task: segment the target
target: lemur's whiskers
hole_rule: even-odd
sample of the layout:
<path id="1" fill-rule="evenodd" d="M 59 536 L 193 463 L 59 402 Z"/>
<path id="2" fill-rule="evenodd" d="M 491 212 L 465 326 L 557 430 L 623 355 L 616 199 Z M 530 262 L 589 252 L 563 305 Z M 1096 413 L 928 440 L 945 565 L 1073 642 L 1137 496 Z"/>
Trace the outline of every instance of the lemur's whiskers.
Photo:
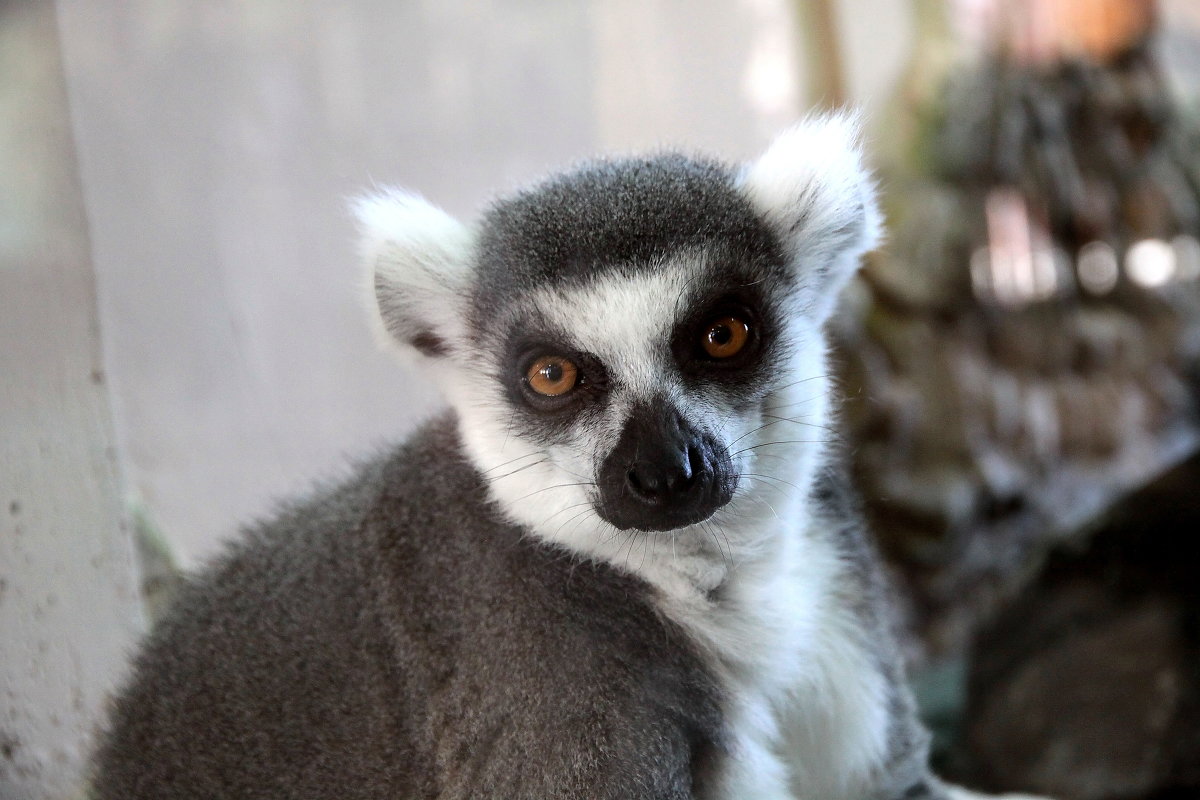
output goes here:
<path id="1" fill-rule="evenodd" d="M 581 502 L 568 505 L 552 513 L 546 517 L 544 521 L 548 522 L 558 515 L 574 509 L 591 506 L 591 501 L 583 501 Z"/>
<path id="2" fill-rule="evenodd" d="M 773 414 L 763 413 L 763 417 L 775 420 L 778 422 L 785 422 L 812 427 L 827 431 L 840 437 L 841 433 L 831 426 L 814 423 L 789 417 L 785 417 Z"/>
<path id="3" fill-rule="evenodd" d="M 639 538 L 640 538 L 637 532 L 631 532 L 625 531 L 628 547 L 625 556 L 624 565 L 627 571 L 629 568 L 629 560 L 632 555 L 634 545 Z M 625 548 L 624 542 L 618 550 L 618 553 Z"/>
<path id="4" fill-rule="evenodd" d="M 808 376 L 774 388 L 772 392 L 777 393 L 801 384 L 815 380 L 828 379 L 833 376 L 829 374 L 819 374 Z"/>
<path id="5" fill-rule="evenodd" d="M 804 492 L 796 484 L 778 477 L 759 473 L 754 473 L 745 472 L 739 473 L 739 477 L 763 479 L 775 481 L 786 485 L 799 492 Z"/>
<path id="6" fill-rule="evenodd" d="M 729 454 L 732 456 L 736 456 L 742 453 L 753 451 L 765 447 L 782 445 L 787 444 L 810 444 L 829 445 L 832 440 L 822 439 L 816 440 L 784 440 L 765 442 L 743 448 Z"/>
<path id="7" fill-rule="evenodd" d="M 785 422 L 790 422 L 791 420 L 779 417 L 774 417 L 773 421 L 761 424 L 745 432 L 731 441 L 726 446 L 728 449 L 742 440 L 763 430 Z"/>
<path id="8" fill-rule="evenodd" d="M 505 427 L 505 438 L 500 448 L 500 452 L 503 452 L 506 447 L 513 430 L 513 424 L 516 417 L 517 411 L 515 408 L 509 418 L 509 420 Z"/>
<path id="9" fill-rule="evenodd" d="M 503 479 L 511 477 L 524 471 L 545 463 L 550 459 L 544 458 L 541 460 L 522 466 L 507 473 L 497 476 L 493 476 L 484 480 L 487 484 L 492 485 Z"/>
<path id="10" fill-rule="evenodd" d="M 648 552 L 652 549 L 657 550 L 657 547 L 659 531 L 654 531 L 650 545 L 648 547 L 643 543 L 643 549 L 642 560 L 637 571 L 641 572 L 645 567 L 645 563 Z"/>
<path id="11" fill-rule="evenodd" d="M 594 482 L 577 482 L 575 483 L 563 483 L 541 488 L 528 493 L 516 499 L 514 502 L 519 502 L 541 493 L 557 489 L 584 487 L 594 487 L 598 484 Z"/>
<path id="12" fill-rule="evenodd" d="M 534 451 L 508 460 L 481 472 L 480 474 L 486 477 L 490 473 L 494 471 L 505 467 L 526 458 L 543 455 L 542 453 Z"/>
<path id="13" fill-rule="evenodd" d="M 728 567 L 732 562 L 732 550 L 728 538 L 719 527 L 714 528 L 707 520 L 699 523 L 700 529 L 712 540 L 718 551 L 723 561 Z M 724 540 L 725 547 L 722 549 L 722 540 Z"/>
<path id="14" fill-rule="evenodd" d="M 590 503 L 581 503 L 576 506 L 587 506 L 581 511 L 572 516 L 559 525 L 554 532 L 555 537 L 567 525 L 578 520 L 586 515 L 590 509 L 591 504 Z M 546 519 L 547 521 L 558 513 L 569 510 L 572 507 L 568 507 L 557 512 Z"/>

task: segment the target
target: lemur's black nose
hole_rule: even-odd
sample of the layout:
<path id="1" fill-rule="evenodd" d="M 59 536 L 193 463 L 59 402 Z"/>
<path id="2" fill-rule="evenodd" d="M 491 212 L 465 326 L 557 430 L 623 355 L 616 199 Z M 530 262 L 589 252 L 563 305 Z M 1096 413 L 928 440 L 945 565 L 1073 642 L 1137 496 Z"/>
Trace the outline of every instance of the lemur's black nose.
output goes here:
<path id="1" fill-rule="evenodd" d="M 600 499 L 597 509 L 601 516 L 621 529 L 671 530 L 704 520 L 730 499 L 736 482 L 728 456 L 712 437 L 694 428 L 668 400 L 661 399 L 634 407 L 616 445 L 601 466 L 598 476 Z"/>
<path id="2" fill-rule="evenodd" d="M 649 447 L 638 454 L 642 457 L 633 463 L 627 473 L 626 478 L 630 491 L 651 503 L 667 502 L 675 495 L 688 489 L 695 484 L 698 474 L 703 472 L 706 466 L 697 446 L 693 444 L 675 443 L 674 447 L 662 448 L 658 454 L 651 451 L 658 448 Z"/>

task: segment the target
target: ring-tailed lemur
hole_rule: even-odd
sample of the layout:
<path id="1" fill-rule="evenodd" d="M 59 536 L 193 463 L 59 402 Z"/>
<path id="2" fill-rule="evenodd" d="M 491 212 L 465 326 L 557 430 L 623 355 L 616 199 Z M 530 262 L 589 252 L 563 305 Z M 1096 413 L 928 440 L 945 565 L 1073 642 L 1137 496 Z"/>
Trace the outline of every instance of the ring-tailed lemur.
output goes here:
<path id="1" fill-rule="evenodd" d="M 445 392 L 452 409 L 350 480 L 297 503 L 257 528 L 189 585 L 144 646 L 97 755 L 93 794 L 100 800 L 155 798 L 526 798 L 910 800 L 951 796 L 926 767 L 926 741 L 903 678 L 876 561 L 830 453 L 830 386 L 822 327 L 879 226 L 871 179 L 860 164 L 852 123 L 836 116 L 800 124 L 744 169 L 675 154 L 592 163 L 496 202 L 476 226 L 465 226 L 410 194 L 384 192 L 359 207 L 377 320 L 389 339 L 417 358 Z"/>

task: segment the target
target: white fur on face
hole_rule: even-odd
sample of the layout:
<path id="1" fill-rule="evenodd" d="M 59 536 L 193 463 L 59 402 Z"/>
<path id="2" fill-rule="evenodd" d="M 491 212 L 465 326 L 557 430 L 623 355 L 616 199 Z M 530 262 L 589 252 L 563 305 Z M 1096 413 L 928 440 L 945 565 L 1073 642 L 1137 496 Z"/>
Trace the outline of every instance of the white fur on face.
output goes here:
<path id="1" fill-rule="evenodd" d="M 783 325 L 789 354 L 780 373 L 764 377 L 773 387 L 762 404 L 737 409 L 718 391 L 701 392 L 685 387 L 669 343 L 680 320 L 691 313 L 696 294 L 718 263 L 701 250 L 675 255 L 653 270 L 611 272 L 579 288 L 545 288 L 532 301 L 553 326 L 568 333 L 571 346 L 600 358 L 609 373 L 610 395 L 603 414 L 578 427 L 574 441 L 547 447 L 512 430 L 512 414 L 499 386 L 465 386 L 448 394 L 465 400 L 457 404 L 466 443 L 502 511 L 536 535 L 584 557 L 603 559 L 638 574 L 672 593 L 708 592 L 722 582 L 732 564 L 756 557 L 770 547 L 764 543 L 777 516 L 795 515 L 828 438 L 824 344 L 817 328 L 795 313 Z M 618 440 L 633 403 L 661 396 L 669 398 L 692 425 L 709 433 L 729 450 L 740 481 L 733 500 L 706 522 L 669 532 L 620 531 L 602 519 L 594 508 L 596 472 Z"/>

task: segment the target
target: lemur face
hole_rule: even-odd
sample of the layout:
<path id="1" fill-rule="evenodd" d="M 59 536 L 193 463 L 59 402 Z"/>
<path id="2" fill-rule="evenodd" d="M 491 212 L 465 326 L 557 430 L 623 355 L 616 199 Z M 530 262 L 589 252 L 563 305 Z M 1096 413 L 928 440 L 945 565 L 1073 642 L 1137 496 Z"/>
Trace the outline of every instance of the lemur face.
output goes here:
<path id="1" fill-rule="evenodd" d="M 782 249 L 722 166 L 677 157 L 602 163 L 560 177 L 499 204 L 484 218 L 477 253 L 480 280 L 472 298 L 470 337 L 503 391 L 496 405 L 507 443 L 495 455 L 511 455 L 512 442 L 546 458 L 539 481 L 553 468 L 555 485 L 529 497 L 532 506 L 554 507 L 554 495 L 580 511 L 574 524 L 605 523 L 619 530 L 668 531 L 703 522 L 734 497 L 740 481 L 742 460 L 729 445 L 761 408 L 788 353 L 779 332 L 793 288 Z"/>
<path id="2" fill-rule="evenodd" d="M 775 332 L 780 322 L 762 273 L 748 267 L 744 257 L 716 244 L 667 255 L 616 270 L 578 286 L 554 286 L 535 292 L 522 309 L 508 318 L 496 343 L 496 372 L 504 377 L 509 430 L 560 466 L 564 478 L 574 474 L 592 486 L 579 486 L 598 518 L 621 530 L 666 531 L 701 522 L 730 501 L 739 486 L 741 460 L 731 448 L 731 442 L 769 394 L 785 348 Z"/>
<path id="3" fill-rule="evenodd" d="M 597 163 L 554 178 L 496 204 L 472 230 L 412 197 L 392 194 L 368 201 L 361 208 L 380 319 L 391 338 L 422 354 L 459 414 L 466 447 L 502 511 L 534 533 L 585 554 L 611 556 L 633 536 L 671 532 L 671 545 L 730 546 L 731 523 L 775 510 L 771 499 L 808 485 L 827 435 L 823 324 L 837 293 L 874 237 L 875 215 L 869 180 L 858 164 L 853 128 L 842 118 L 805 123 L 780 139 L 760 160 L 742 170 L 678 155 Z"/>

